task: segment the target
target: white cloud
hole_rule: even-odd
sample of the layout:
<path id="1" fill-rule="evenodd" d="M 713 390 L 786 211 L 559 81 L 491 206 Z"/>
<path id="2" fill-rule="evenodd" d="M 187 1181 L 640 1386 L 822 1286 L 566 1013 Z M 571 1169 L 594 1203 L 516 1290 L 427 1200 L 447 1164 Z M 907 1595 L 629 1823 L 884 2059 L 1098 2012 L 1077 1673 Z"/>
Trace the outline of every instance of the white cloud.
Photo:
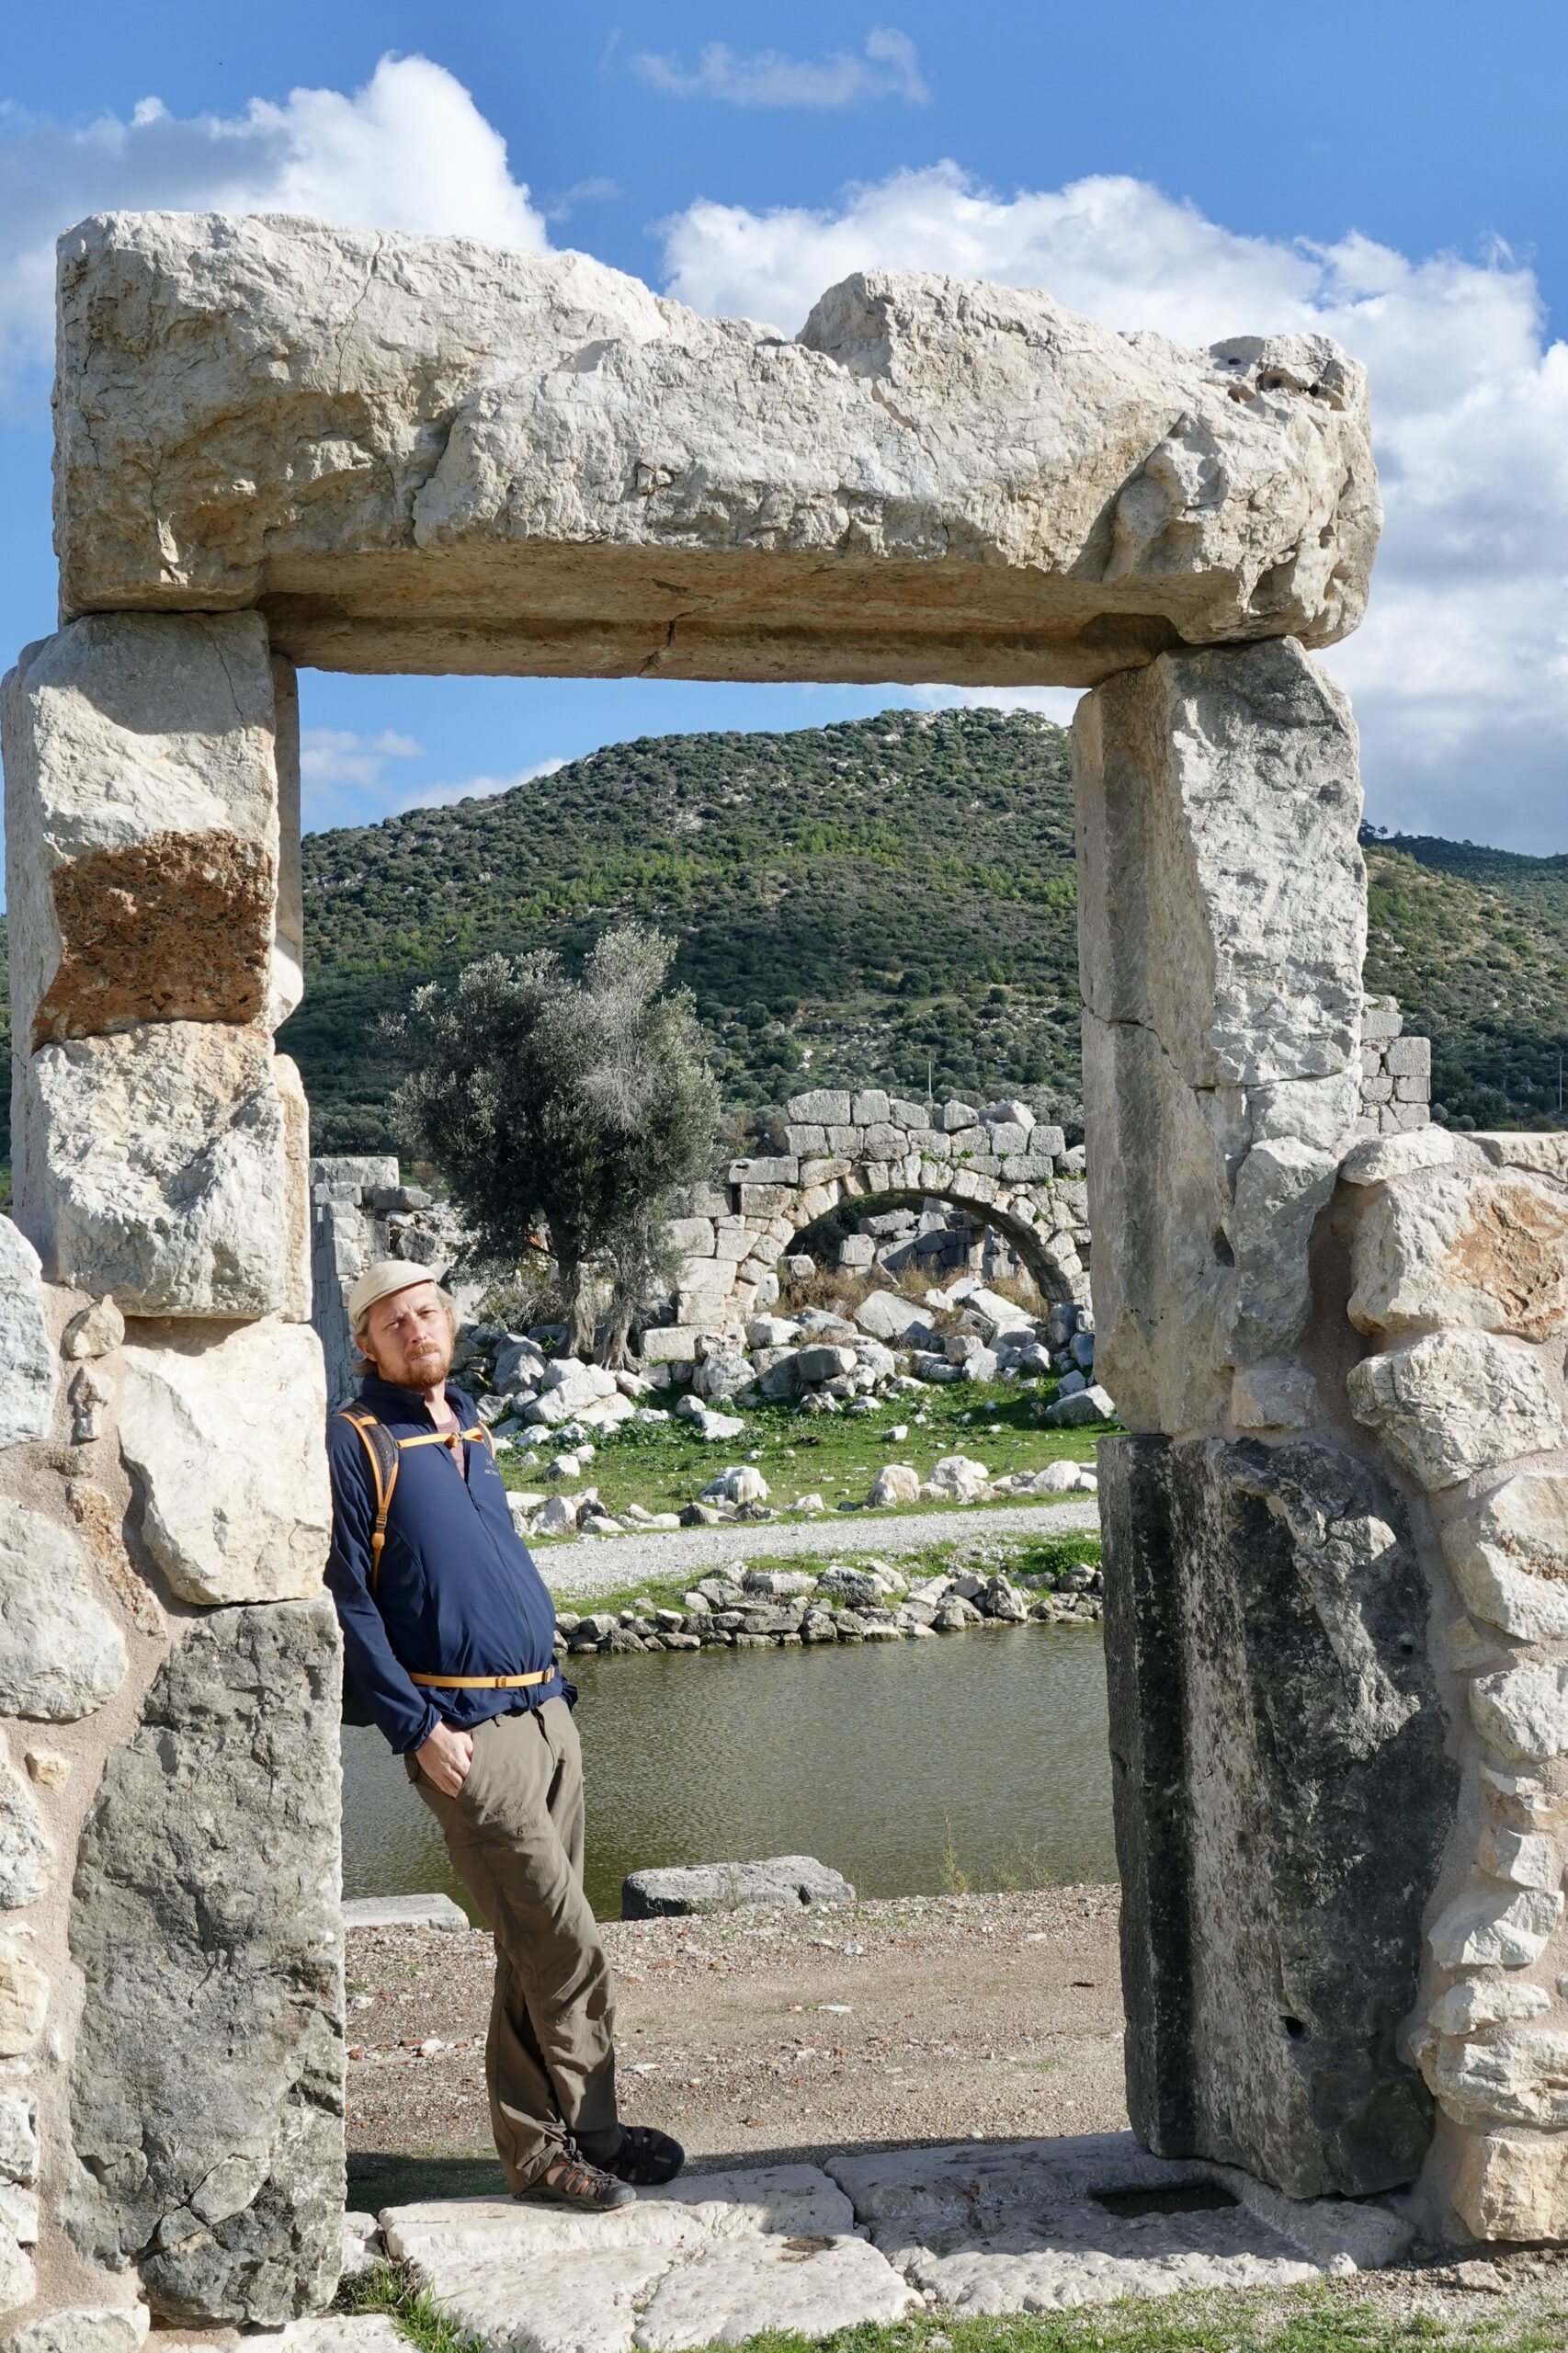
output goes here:
<path id="1" fill-rule="evenodd" d="M 114 209 L 293 212 L 353 225 L 471 236 L 529 249 L 547 243 L 543 221 L 509 169 L 506 143 L 452 74 L 425 58 L 386 55 L 365 85 L 349 96 L 331 89 L 295 88 L 282 105 L 256 98 L 240 115 L 176 118 L 154 97 L 141 100 L 128 121 L 108 113 L 82 128 L 26 116 L 14 107 L 0 108 L 0 362 L 47 361 L 51 345 L 55 239 L 63 229 L 95 210 Z"/>
<path id="2" fill-rule="evenodd" d="M 408 788 L 394 805 L 403 810 L 449 805 L 470 798 L 492 797 L 552 776 L 569 764 L 564 757 L 549 757 L 523 769 L 506 776 L 481 774 L 464 779 Z"/>
<path id="3" fill-rule="evenodd" d="M 317 790 L 347 785 L 370 790 L 383 785 L 387 761 L 423 756 L 424 748 L 415 738 L 388 728 L 373 737 L 344 729 L 303 728 L 301 736 L 301 782 Z"/>
<path id="4" fill-rule="evenodd" d="M 891 96 L 913 104 L 926 104 L 930 95 L 913 40 L 897 28 L 879 28 L 869 34 L 859 55 L 840 50 L 816 61 L 796 61 L 772 50 L 741 54 L 721 41 L 703 47 L 696 73 L 686 73 L 674 57 L 645 52 L 632 59 L 633 72 L 662 94 L 680 97 L 700 97 L 744 106 L 770 108 L 835 108 Z"/>
<path id="5" fill-rule="evenodd" d="M 858 267 L 877 265 L 939 270 L 1044 288 L 1065 304 L 1120 329 L 1151 328 L 1198 344 L 1240 331 L 1323 328 L 1369 364 L 1387 523 L 1367 623 L 1326 659 L 1357 700 L 1370 813 L 1382 822 L 1540 850 L 1568 847 L 1562 781 L 1568 724 L 1568 346 L 1548 340 L 1536 279 L 1502 249 L 1474 260 L 1446 254 L 1415 262 L 1356 233 L 1327 247 L 1238 235 L 1141 181 L 1098 176 L 1056 190 L 1000 197 L 948 163 L 853 189 L 838 210 L 750 210 L 702 201 L 664 225 L 668 290 L 703 311 L 775 319 L 794 332 L 821 290 Z"/>

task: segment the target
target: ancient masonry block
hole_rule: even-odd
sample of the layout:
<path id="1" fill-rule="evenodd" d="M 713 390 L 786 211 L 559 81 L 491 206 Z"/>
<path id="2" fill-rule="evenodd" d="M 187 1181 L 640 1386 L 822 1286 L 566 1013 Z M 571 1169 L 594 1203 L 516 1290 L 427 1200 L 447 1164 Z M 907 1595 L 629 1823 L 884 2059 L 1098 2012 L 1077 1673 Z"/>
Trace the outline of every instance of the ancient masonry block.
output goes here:
<path id="1" fill-rule="evenodd" d="M 154 2307 L 172 2317 L 274 2325 L 326 2302 L 338 2273 L 344 2188 L 338 1726 L 341 1667 L 335 1613 L 327 1599 L 222 1610 L 189 1624 L 154 1679 L 131 1737 L 112 1753 L 83 1836 L 72 1904 L 71 1952 L 86 1983 L 86 2001 L 71 2077 L 76 2176 L 65 2219 L 81 2251 L 112 2268 L 134 2261 Z"/>
<path id="2" fill-rule="evenodd" d="M 264 608 L 278 648 L 322 666 L 756 677 L 897 678 L 1094 683 L 1165 644 L 1294 636 L 1326 644 L 1358 623 L 1380 524 L 1363 371 L 1322 336 L 1243 338 L 1202 351 L 1129 339 L 1032 293 L 914 272 L 864 271 L 824 294 L 795 342 L 747 323 L 702 318 L 580 255 L 534 254 L 297 222 L 122 212 L 83 222 L 61 249 L 57 498 L 63 610 Z M 301 416 L 309 415 L 310 466 L 299 463 Z"/>
<path id="3" fill-rule="evenodd" d="M 1144 1436 L 1103 1440 L 1100 1452 L 1115 1811 L 1123 1883 L 1123 1976 L 1129 2002 L 1129 2097 L 1135 2131 L 1160 2154 L 1224 2158 L 1301 2197 L 1363 2194 L 1410 2181 L 1421 2166 L 1430 2132 L 1428 2097 L 1397 2050 L 1397 2027 L 1415 2001 L 1422 1963 L 1422 1913 L 1452 1817 L 1457 1775 L 1444 1756 L 1445 1721 L 1425 1646 L 1426 1588 L 1394 1494 L 1367 1468 L 1341 1451 L 1304 1438 L 1278 1445 Z"/>
<path id="4" fill-rule="evenodd" d="M 1558 1471 L 1565 1425 L 1561 1336 L 1568 1319 L 1568 1150 L 1562 1136 L 1454 1137 L 1433 1129 L 1381 1137 L 1350 1154 L 1351 1319 L 1375 1347 L 1348 1375 L 1348 1404 L 1412 1480 L 1437 1498 L 1443 1561 L 1467 1612 L 1444 1635 L 1449 1665 L 1460 1681 L 1460 1758 L 1476 1799 L 1451 1839 L 1440 1884 L 1447 1897 L 1428 1928 L 1426 1967 L 1408 2040 L 1445 2120 L 1453 2212 L 1466 2230 L 1500 2238 L 1557 2237 L 1567 2230 L 1568 2022 L 1560 2005 L 1563 1977 L 1562 1836 L 1568 1814 L 1556 1761 L 1568 1754 L 1568 1611 L 1563 1603 L 1568 1486 Z M 1423 1065 L 1422 1041 L 1393 1038 L 1396 1063 Z"/>
<path id="5" fill-rule="evenodd" d="M 1309 1320 L 1308 1245 L 1358 1108 L 1360 977 L 1366 923 L 1356 735 L 1344 696 L 1286 641 L 1244 649 L 1165 655 L 1085 698 L 1074 721 L 1085 1098 L 1096 1107 L 1088 1155 L 1092 1225 L 1100 1245 L 1096 1287 L 1097 1361 L 1125 1419 L 1137 1428 L 1180 1430 L 1222 1420 L 1236 1368 L 1291 1351 Z"/>

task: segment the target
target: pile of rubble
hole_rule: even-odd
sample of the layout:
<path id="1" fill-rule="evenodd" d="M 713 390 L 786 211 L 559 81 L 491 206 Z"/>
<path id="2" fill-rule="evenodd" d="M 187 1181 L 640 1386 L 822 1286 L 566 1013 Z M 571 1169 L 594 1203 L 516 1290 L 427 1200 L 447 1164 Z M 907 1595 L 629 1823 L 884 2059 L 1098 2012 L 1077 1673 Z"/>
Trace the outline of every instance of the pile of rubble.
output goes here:
<path id="1" fill-rule="evenodd" d="M 1096 1622 L 1102 1612 L 1100 1570 L 1085 1564 L 1010 1579 L 1004 1572 L 986 1576 L 965 1571 L 937 1574 L 912 1585 L 891 1563 L 869 1555 L 854 1564 L 833 1563 L 821 1572 L 745 1572 L 737 1563 L 730 1576 L 707 1576 L 684 1597 L 682 1608 L 659 1608 L 650 1599 L 614 1613 L 557 1614 L 556 1649 L 559 1654 L 715 1648 L 762 1649 L 844 1642 L 917 1640 L 973 1628 Z"/>
<path id="2" fill-rule="evenodd" d="M 767 1483 L 750 1464 L 732 1465 L 679 1515 L 631 1506 L 611 1515 L 593 1487 L 562 1494 L 596 1461 L 598 1441 L 621 1426 L 686 1422 L 705 1443 L 730 1442 L 745 1435 L 744 1409 L 764 1403 L 793 1403 L 803 1415 L 869 1415 L 907 1401 L 918 1423 L 920 1402 L 934 1385 L 1057 1377 L 1056 1396 L 1043 1416 L 1048 1427 L 1087 1427 L 1114 1416 L 1113 1400 L 1093 1379 L 1095 1336 L 1087 1310 L 1061 1303 L 1041 1320 L 966 1276 L 945 1291 L 928 1290 L 924 1310 L 893 1292 L 873 1292 L 849 1321 L 817 1308 L 795 1317 L 756 1316 L 742 1339 L 712 1339 L 694 1366 L 653 1364 L 646 1373 L 602 1368 L 551 1353 L 562 1336 L 555 1325 L 519 1335 L 465 1325 L 454 1361 L 454 1379 L 472 1391 L 500 1456 L 511 1456 L 548 1483 L 510 1496 L 519 1525 L 528 1535 L 607 1534 L 774 1517 Z M 926 1481 L 905 1463 L 887 1463 L 865 1500 L 872 1509 L 915 1502 L 988 1501 L 1009 1495 L 1093 1489 L 1093 1473 L 1067 1462 L 992 1482 L 983 1465 L 958 1454 L 940 1461 Z M 798 1497 L 791 1508 L 812 1514 L 826 1507 L 821 1495 Z M 884 1433 L 892 1444 L 908 1438 L 910 1425 L 894 1423 Z"/>

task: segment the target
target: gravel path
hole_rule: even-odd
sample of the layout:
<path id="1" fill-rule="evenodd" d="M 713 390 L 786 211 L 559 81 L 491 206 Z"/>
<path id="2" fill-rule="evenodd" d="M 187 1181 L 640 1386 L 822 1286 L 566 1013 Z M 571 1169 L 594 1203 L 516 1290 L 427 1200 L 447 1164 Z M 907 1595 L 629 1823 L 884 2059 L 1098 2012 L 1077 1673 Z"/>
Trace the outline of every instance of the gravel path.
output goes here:
<path id="1" fill-rule="evenodd" d="M 551 1593 L 590 1596 L 646 1577 L 704 1574 L 732 1560 L 803 1554 L 840 1555 L 863 1551 L 891 1556 L 935 1543 L 983 1537 L 1009 1538 L 1099 1528 L 1097 1500 L 1080 1495 L 1047 1505 L 914 1514 L 893 1519 L 834 1513 L 808 1524 L 739 1523 L 635 1537 L 581 1538 L 540 1546 L 533 1556 Z"/>

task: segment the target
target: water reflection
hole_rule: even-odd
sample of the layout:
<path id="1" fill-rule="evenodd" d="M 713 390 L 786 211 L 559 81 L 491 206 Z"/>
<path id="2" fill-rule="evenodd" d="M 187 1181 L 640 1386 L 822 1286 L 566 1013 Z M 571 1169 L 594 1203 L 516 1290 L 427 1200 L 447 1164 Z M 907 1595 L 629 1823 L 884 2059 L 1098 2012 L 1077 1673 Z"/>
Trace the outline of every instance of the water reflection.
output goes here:
<path id="1" fill-rule="evenodd" d="M 840 1869 L 865 1895 L 940 1893 L 956 1868 L 978 1888 L 1041 1881 L 1114 1881 L 1103 1650 L 1097 1630 L 1061 1628 L 767 1654 L 725 1652 L 574 1659 L 587 1788 L 586 1888 L 598 1916 L 619 1916 L 621 1878 L 636 1867 L 804 1852 Z M 443 1889 L 461 1900 L 435 1824 L 377 1732 L 345 1727 L 345 1893 L 351 1896 Z"/>

